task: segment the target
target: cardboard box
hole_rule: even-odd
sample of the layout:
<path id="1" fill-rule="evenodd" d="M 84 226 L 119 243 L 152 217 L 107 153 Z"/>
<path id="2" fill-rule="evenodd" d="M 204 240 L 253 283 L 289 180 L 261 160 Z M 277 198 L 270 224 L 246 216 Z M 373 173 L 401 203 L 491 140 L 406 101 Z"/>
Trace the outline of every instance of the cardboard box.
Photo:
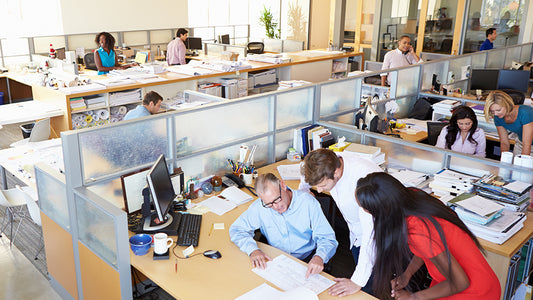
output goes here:
<path id="1" fill-rule="evenodd" d="M 235 52 L 226 51 L 222 51 L 224 52 L 221 52 L 221 58 L 222 60 L 233 61 L 237 61 L 238 59 L 239 54 Z"/>

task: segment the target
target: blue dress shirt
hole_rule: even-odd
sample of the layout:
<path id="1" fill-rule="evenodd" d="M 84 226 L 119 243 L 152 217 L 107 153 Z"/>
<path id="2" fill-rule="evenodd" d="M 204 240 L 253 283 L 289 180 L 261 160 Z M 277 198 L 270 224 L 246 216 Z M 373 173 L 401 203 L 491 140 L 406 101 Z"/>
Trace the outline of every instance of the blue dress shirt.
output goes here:
<path id="1" fill-rule="evenodd" d="M 125 115 L 124 120 L 128 120 L 143 117 L 152 115 L 151 114 L 149 110 L 148 112 L 148 109 L 142 105 L 138 105 L 136 108 L 130 111 Z"/>
<path id="2" fill-rule="evenodd" d="M 241 250 L 249 255 L 254 251 L 259 249 L 253 237 L 255 229 L 260 229 L 271 245 L 299 259 L 307 258 L 316 248 L 316 255 L 320 256 L 325 264 L 335 254 L 338 243 L 335 238 L 335 234 L 323 213 L 320 205 L 316 199 L 308 192 L 297 190 L 292 190 L 292 200 L 287 210 L 281 214 L 270 208 L 263 207 L 260 198 L 253 202 L 250 206 L 232 225 L 229 230 L 231 241 L 235 243 Z"/>
<path id="3" fill-rule="evenodd" d="M 493 49 L 493 43 L 488 39 L 487 39 L 481 44 L 483 45 L 481 45 L 479 50 L 481 51 L 485 50 L 489 50 Z"/>

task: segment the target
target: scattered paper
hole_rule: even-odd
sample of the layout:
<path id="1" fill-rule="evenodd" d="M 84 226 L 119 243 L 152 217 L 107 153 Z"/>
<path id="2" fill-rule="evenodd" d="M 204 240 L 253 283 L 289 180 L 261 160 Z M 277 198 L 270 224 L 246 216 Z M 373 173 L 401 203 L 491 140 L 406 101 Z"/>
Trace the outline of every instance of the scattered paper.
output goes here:
<path id="1" fill-rule="evenodd" d="M 214 213 L 220 216 L 233 209 L 236 208 L 236 205 L 227 199 L 223 199 L 217 196 L 213 196 L 199 203 L 199 204 L 207 207 Z"/>
<path id="2" fill-rule="evenodd" d="M 274 299 L 281 300 L 290 300 L 294 299 L 305 300 L 318 300 L 318 297 L 310 290 L 306 288 L 302 287 L 296 288 L 292 290 L 286 292 L 282 292 L 276 289 L 265 283 L 264 283 L 257 287 L 237 298 L 234 300 L 270 300 Z"/>
<path id="3" fill-rule="evenodd" d="M 300 169 L 300 164 L 289 164 L 287 165 L 278 165 L 277 169 L 280 175 L 283 180 L 298 180 L 301 178 Z"/>
<path id="4" fill-rule="evenodd" d="M 482 216 L 486 216 L 490 214 L 501 210 L 504 206 L 495 202 L 482 197 L 476 195 L 467 199 L 456 202 L 456 204 L 472 212 Z"/>
<path id="5" fill-rule="evenodd" d="M 252 271 L 274 284 L 285 291 L 289 291 L 299 287 L 304 287 L 312 291 L 317 295 L 321 293 L 334 284 L 334 282 L 319 274 L 311 274 L 307 280 L 305 277 L 307 267 L 290 258 L 285 255 L 280 255 L 272 260 L 267 262 L 267 267 L 264 269 L 254 268 Z"/>
<path id="6" fill-rule="evenodd" d="M 213 229 L 216 230 L 224 230 L 225 226 L 224 227 L 224 223 L 214 223 L 213 225 Z"/>

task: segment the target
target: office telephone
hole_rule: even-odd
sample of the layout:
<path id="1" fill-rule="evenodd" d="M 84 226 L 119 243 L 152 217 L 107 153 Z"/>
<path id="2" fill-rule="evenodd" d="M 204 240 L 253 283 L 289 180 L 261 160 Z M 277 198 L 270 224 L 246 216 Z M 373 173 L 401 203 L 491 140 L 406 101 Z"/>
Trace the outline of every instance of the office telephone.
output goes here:
<path id="1" fill-rule="evenodd" d="M 234 186 L 238 186 L 236 187 L 241 188 L 245 187 L 245 184 L 243 180 L 239 177 L 234 174 L 230 173 L 226 174 L 222 178 L 222 183 L 227 187 Z"/>

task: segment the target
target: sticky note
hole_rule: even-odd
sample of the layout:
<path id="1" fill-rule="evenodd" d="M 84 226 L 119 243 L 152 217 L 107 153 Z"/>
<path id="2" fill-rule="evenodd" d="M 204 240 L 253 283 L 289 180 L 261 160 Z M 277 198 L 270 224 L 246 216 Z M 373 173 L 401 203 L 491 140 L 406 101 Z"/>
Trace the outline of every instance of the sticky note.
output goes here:
<path id="1" fill-rule="evenodd" d="M 142 52 L 137 52 L 137 53 L 135 57 L 135 62 L 139 63 L 140 64 L 146 63 L 147 58 L 147 54 Z"/>
<path id="2" fill-rule="evenodd" d="M 214 223 L 213 226 L 214 229 L 217 230 L 223 230 L 224 228 L 224 223 Z"/>
<path id="3" fill-rule="evenodd" d="M 194 251 L 195 250 L 193 246 L 192 245 L 190 246 L 184 250 L 182 252 L 185 257 L 187 257 L 191 255 Z"/>

